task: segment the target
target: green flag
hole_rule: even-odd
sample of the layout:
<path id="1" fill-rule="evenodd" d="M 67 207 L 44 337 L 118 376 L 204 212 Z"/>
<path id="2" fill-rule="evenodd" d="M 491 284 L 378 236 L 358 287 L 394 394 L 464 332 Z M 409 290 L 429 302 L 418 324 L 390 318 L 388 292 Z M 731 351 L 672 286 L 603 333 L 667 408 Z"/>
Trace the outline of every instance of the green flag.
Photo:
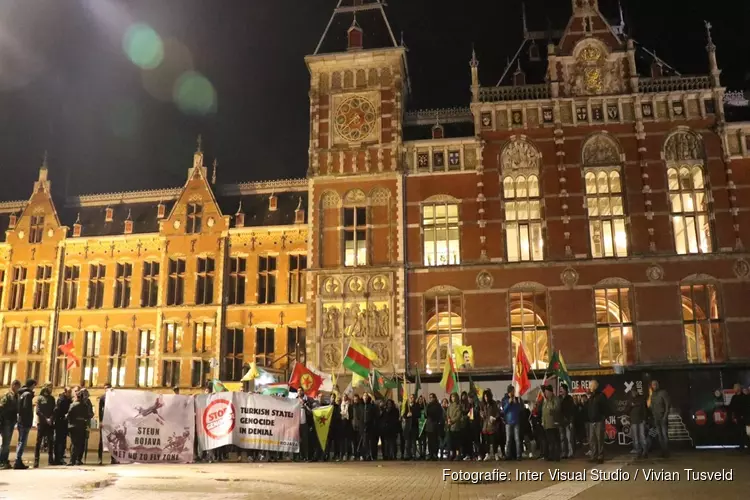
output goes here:
<path id="1" fill-rule="evenodd" d="M 393 378 L 386 377 L 386 376 L 377 370 L 373 370 L 373 390 L 381 390 L 398 389 L 398 382 L 395 377 Z M 375 388 L 377 384 L 377 389 Z"/>
<path id="2" fill-rule="evenodd" d="M 372 370 L 370 373 L 370 385 L 373 392 L 379 392 L 381 389 L 382 376 L 378 370 Z"/>
<path id="3" fill-rule="evenodd" d="M 418 367 L 416 367 L 416 372 L 415 385 L 414 396 L 416 400 L 419 396 L 419 392 L 421 389 L 421 383 L 419 371 Z"/>
<path id="4" fill-rule="evenodd" d="M 421 414 L 420 413 L 418 437 L 419 436 L 421 437 L 426 425 L 426 420 L 425 409 L 423 408 Z"/>
<path id="5" fill-rule="evenodd" d="M 570 390 L 572 382 L 567 370 L 561 351 L 554 351 L 554 352 L 550 361 L 550 369 L 552 373 L 557 376 L 559 381 L 566 384 Z"/>

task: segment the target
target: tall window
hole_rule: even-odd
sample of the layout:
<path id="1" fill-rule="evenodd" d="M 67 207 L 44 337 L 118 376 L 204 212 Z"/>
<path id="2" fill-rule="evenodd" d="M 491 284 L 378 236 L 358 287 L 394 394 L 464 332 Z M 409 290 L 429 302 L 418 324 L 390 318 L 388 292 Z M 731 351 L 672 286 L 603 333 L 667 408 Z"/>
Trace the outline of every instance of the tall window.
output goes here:
<path id="1" fill-rule="evenodd" d="M 245 293 L 246 271 L 247 262 L 245 257 L 231 257 L 229 263 L 229 279 L 228 302 L 229 305 L 237 305 L 245 303 Z"/>
<path id="2" fill-rule="evenodd" d="M 213 257 L 199 257 L 197 260 L 197 269 L 196 290 L 195 303 L 200 305 L 211 304 L 213 301 L 214 279 L 215 269 L 215 262 Z"/>
<path id="3" fill-rule="evenodd" d="M 74 335 L 70 332 L 58 331 L 55 336 L 56 340 L 55 345 L 55 366 L 53 379 L 55 387 L 61 387 L 67 385 L 69 381 L 68 377 L 69 373 L 67 366 L 68 361 L 64 353 L 59 348 L 72 340 Z"/>
<path id="4" fill-rule="evenodd" d="M 40 243 L 42 240 L 44 229 L 44 215 L 36 215 L 31 217 L 30 222 L 29 243 Z"/>
<path id="5" fill-rule="evenodd" d="M 305 281 L 304 272 L 307 267 L 307 255 L 289 255 L 289 303 L 304 303 L 305 299 Z"/>
<path id="6" fill-rule="evenodd" d="M 97 364 L 100 351 L 100 332 L 92 331 L 85 331 L 84 338 L 81 363 L 82 361 L 82 380 L 81 378 L 82 385 L 89 387 L 97 386 L 98 382 L 98 368 Z"/>
<path id="7" fill-rule="evenodd" d="M 636 354 L 633 332 L 633 324 L 631 312 L 631 292 L 629 288 L 597 288 L 595 292 L 596 322 L 599 356 L 600 365 L 628 365 L 634 363 Z"/>
<path id="8" fill-rule="evenodd" d="M 458 204 L 452 203 L 425 204 L 422 208 L 422 224 L 424 243 L 424 265 L 428 266 L 460 264 L 459 225 Z"/>
<path id="9" fill-rule="evenodd" d="M 3 352 L 5 354 L 17 354 L 19 350 L 20 346 L 21 334 L 21 327 L 13 326 L 15 327 L 7 327 L 5 330 L 5 340 Z"/>
<path id="10" fill-rule="evenodd" d="M 11 287 L 11 293 L 10 310 L 19 310 L 23 309 L 24 301 L 25 289 L 27 274 L 27 268 L 20 266 L 14 266 Z"/>
<path id="11" fill-rule="evenodd" d="M 303 327 L 288 327 L 287 350 L 290 362 L 295 360 L 305 364 L 306 358 L 306 329 Z"/>
<path id="12" fill-rule="evenodd" d="M 681 286 L 683 329 L 685 337 L 687 356 L 687 360 L 692 363 L 712 363 L 725 361 L 725 352 L 719 303 L 716 286 L 712 284 L 693 284 Z"/>
<path id="13" fill-rule="evenodd" d="M 136 385 L 139 387 L 153 387 L 154 383 L 154 376 L 155 334 L 152 330 L 140 330 L 136 363 L 137 365 L 137 374 Z"/>
<path id="14" fill-rule="evenodd" d="M 127 332 L 123 331 L 113 330 L 110 337 L 109 360 L 108 372 L 109 376 L 108 382 L 114 387 L 124 387 L 126 383 Z"/>
<path id="15" fill-rule="evenodd" d="M 191 203 L 187 205 L 187 215 L 186 234 L 196 234 L 201 232 L 202 225 L 203 205 L 195 203 Z"/>
<path id="16" fill-rule="evenodd" d="M 29 354 L 41 354 L 44 349 L 44 342 L 45 330 L 46 330 L 44 326 L 31 326 L 29 349 Z"/>
<path id="17" fill-rule="evenodd" d="M 179 386 L 180 382 L 180 372 L 181 364 L 180 360 L 164 360 L 162 366 L 162 380 L 161 382 L 163 387 L 172 387 Z"/>
<path id="18" fill-rule="evenodd" d="M 168 286 L 167 295 L 167 305 L 169 306 L 182 305 L 184 301 L 184 288 L 186 261 L 182 258 L 173 258 L 169 260 Z"/>
<path id="19" fill-rule="evenodd" d="M 99 309 L 103 307 L 103 300 L 105 285 L 105 280 L 106 266 L 103 264 L 91 264 L 90 267 L 88 293 L 88 309 Z"/>
<path id="20" fill-rule="evenodd" d="M 141 297 L 141 307 L 156 307 L 158 300 L 158 283 L 160 263 L 153 261 L 147 261 L 143 263 L 143 271 Z"/>
<path id="21" fill-rule="evenodd" d="M 702 167 L 685 165 L 680 167 L 669 168 L 667 173 L 672 222 L 674 233 L 676 250 L 678 254 L 711 253 L 711 238 L 709 218 L 709 209 Z"/>
<path id="22" fill-rule="evenodd" d="M 259 256 L 258 265 L 258 304 L 272 304 L 276 302 L 276 278 L 277 260 L 276 256 Z"/>
<path id="23" fill-rule="evenodd" d="M 440 370 L 448 356 L 453 352 L 453 347 L 463 345 L 462 296 L 458 294 L 454 295 L 439 295 L 425 298 L 425 317 L 427 321 L 425 325 L 426 344 L 426 368 Z"/>
<path id="24" fill-rule="evenodd" d="M 3 306 L 3 294 L 4 290 L 5 274 L 5 269 L 0 269 L 0 310 Z"/>
<path id="25" fill-rule="evenodd" d="M 343 209 L 343 215 L 344 262 L 345 266 L 360 266 L 367 265 L 367 207 L 352 207 Z"/>
<path id="26" fill-rule="evenodd" d="M 543 244 L 541 209 L 541 202 L 538 177 L 535 175 L 531 175 L 527 178 L 523 176 L 511 177 L 505 177 L 503 181 L 503 188 L 505 207 L 505 224 L 506 244 L 508 261 L 512 262 L 525 261 L 541 261 L 543 257 Z"/>
<path id="27" fill-rule="evenodd" d="M 113 306 L 116 308 L 125 308 L 129 307 L 131 292 L 132 264 L 130 263 L 117 263 L 116 268 L 115 285 L 114 302 Z"/>
<path id="28" fill-rule="evenodd" d="M 243 371 L 244 332 L 242 328 L 228 328 L 223 338 L 223 344 L 222 348 L 223 358 L 223 367 L 222 380 L 235 381 L 240 381 L 244 374 Z"/>
<path id="29" fill-rule="evenodd" d="M 61 303 L 61 309 L 74 309 L 77 305 L 78 292 L 80 273 L 80 267 L 76 265 L 72 265 L 70 266 L 65 266 L 63 276 L 63 287 Z"/>
<path id="30" fill-rule="evenodd" d="M 271 366 L 274 359 L 275 331 L 273 328 L 256 328 L 256 339 L 255 348 L 256 362 L 262 366 Z"/>
<path id="31" fill-rule="evenodd" d="M 620 175 L 619 171 L 589 170 L 585 173 L 586 200 L 589 222 L 589 228 L 592 256 L 596 258 L 609 257 L 621 257 L 627 255 L 627 236 L 625 228 L 625 219 Z"/>
<path id="32" fill-rule="evenodd" d="M 211 372 L 210 362 L 206 360 L 192 360 L 191 379 L 191 387 L 204 387 L 206 383 L 210 376 Z"/>
<path id="33" fill-rule="evenodd" d="M 193 352 L 198 353 L 206 353 L 211 352 L 212 344 L 213 324 L 202 322 L 194 322 L 193 339 Z"/>
<path id="34" fill-rule="evenodd" d="M 181 325 L 174 323 L 164 323 L 164 353 L 172 354 L 180 352 L 183 340 L 183 329 Z"/>
<path id="35" fill-rule="evenodd" d="M 26 368 L 26 378 L 32 378 L 38 381 L 40 380 L 41 368 L 41 361 L 37 360 L 35 361 L 27 361 Z"/>
<path id="36" fill-rule="evenodd" d="M 17 376 L 17 361 L 2 361 L 0 364 L 0 372 L 2 375 L 2 386 L 10 386 L 13 380 L 16 380 Z"/>
<path id="37" fill-rule="evenodd" d="M 531 364 L 532 368 L 537 369 L 546 368 L 549 360 L 548 345 L 548 331 L 544 318 L 546 318 L 546 290 L 518 290 L 510 292 L 508 301 L 513 349 L 512 355 L 514 360 L 519 345 L 523 344 L 525 352 Z"/>
<path id="38" fill-rule="evenodd" d="M 33 306 L 34 309 L 47 309 L 49 304 L 49 298 L 51 285 L 52 269 L 52 265 L 41 265 L 37 267 L 34 293 Z"/>

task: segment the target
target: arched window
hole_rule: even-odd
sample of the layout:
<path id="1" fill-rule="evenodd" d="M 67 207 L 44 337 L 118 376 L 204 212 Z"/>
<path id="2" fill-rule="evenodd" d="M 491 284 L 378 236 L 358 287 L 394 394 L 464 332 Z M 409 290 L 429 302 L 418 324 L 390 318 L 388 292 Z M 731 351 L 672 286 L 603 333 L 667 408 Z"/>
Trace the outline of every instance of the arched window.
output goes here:
<path id="1" fill-rule="evenodd" d="M 627 255 L 628 240 L 626 231 L 620 168 L 621 159 L 618 147 L 614 139 L 604 134 L 599 134 L 592 137 L 585 142 L 582 149 L 586 195 L 586 203 L 589 221 L 589 232 L 592 258 L 621 257 Z"/>
<path id="2" fill-rule="evenodd" d="M 686 284 L 681 287 L 681 298 L 683 325 L 683 330 L 685 337 L 687 361 L 691 363 L 711 363 L 720 362 L 725 359 L 725 354 L 722 327 L 722 322 L 719 309 L 719 301 L 716 286 L 712 284 Z"/>
<path id="3" fill-rule="evenodd" d="M 523 139 L 515 138 L 505 147 L 500 157 L 500 161 L 505 217 L 504 223 L 507 258 L 510 262 L 544 260 L 540 185 L 539 178 L 541 155 L 531 143 Z"/>
<path id="4" fill-rule="evenodd" d="M 533 369 L 542 369 L 547 367 L 549 358 L 548 329 L 545 322 L 546 314 L 546 291 L 542 289 L 534 289 L 532 290 L 510 290 L 508 303 L 510 322 L 512 347 L 511 360 L 515 359 L 518 346 L 522 343 Z"/>
<path id="5" fill-rule="evenodd" d="M 617 287 L 595 288 L 596 323 L 599 354 L 599 361 L 601 365 L 626 365 L 634 363 L 636 356 L 631 309 L 631 292 L 630 288 Z"/>
<path id="6" fill-rule="evenodd" d="M 664 156 L 667 163 L 667 176 L 671 215 L 675 241 L 675 247 L 678 254 L 708 253 L 712 251 L 708 199 L 705 181 L 705 175 L 701 140 L 697 135 L 687 131 L 680 131 L 668 137 L 664 147 Z"/>
<path id="7" fill-rule="evenodd" d="M 427 318 L 425 325 L 426 369 L 441 369 L 447 357 L 451 355 L 455 346 L 463 345 L 462 297 L 459 293 L 432 296 L 425 299 L 425 318 Z"/>

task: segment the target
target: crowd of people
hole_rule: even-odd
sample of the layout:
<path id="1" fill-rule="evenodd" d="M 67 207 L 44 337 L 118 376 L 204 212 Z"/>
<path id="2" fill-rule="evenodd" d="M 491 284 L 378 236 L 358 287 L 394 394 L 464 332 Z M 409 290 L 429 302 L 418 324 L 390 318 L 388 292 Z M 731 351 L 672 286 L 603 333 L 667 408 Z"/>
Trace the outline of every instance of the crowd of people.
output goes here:
<path id="1" fill-rule="evenodd" d="M 448 460 L 505 460 L 544 459 L 549 461 L 585 457 L 594 462 L 602 463 L 604 459 L 605 421 L 612 412 L 608 399 L 600 390 L 597 381 L 591 381 L 588 393 L 573 398 L 566 384 L 561 384 L 558 396 L 551 385 L 541 386 L 542 397 L 531 402 L 519 399 L 512 384 L 501 398 L 496 399 L 490 389 L 478 396 L 463 392 L 441 400 L 432 392 L 428 396 L 410 395 L 404 404 L 399 405 L 391 399 L 374 400 L 370 394 L 358 395 L 320 394 L 311 399 L 300 389 L 297 394 L 301 405 L 299 453 L 287 456 L 281 453 L 234 449 L 229 446 L 199 454 L 196 441 L 196 461 L 226 461 L 233 450 L 239 459 L 277 461 L 287 458 L 297 461 Z M 30 378 L 23 387 L 18 380 L 13 381 L 9 391 L 0 400 L 0 469 L 27 469 L 22 459 L 27 439 L 36 417 L 37 435 L 33 466 L 38 467 L 42 450 L 46 447 L 49 465 L 65 465 L 68 438 L 71 445 L 68 466 L 82 465 L 88 446 L 89 429 L 94 415 L 94 408 L 87 390 L 79 386 L 64 389 L 55 401 L 50 383 L 44 384 L 34 405 L 36 381 Z M 657 441 L 663 457 L 669 456 L 668 436 L 669 394 L 654 380 L 647 395 L 632 391 L 625 410 L 629 418 L 634 454 L 645 459 Z M 750 392 L 737 384 L 729 408 L 730 413 L 741 432 L 750 424 Z M 320 446 L 313 422 L 313 408 L 332 404 L 333 414 L 325 447 Z M 18 436 L 15 463 L 9 463 L 10 442 L 16 429 Z M 106 401 L 106 390 L 98 405 L 98 420 L 103 420 Z M 748 441 L 748 434 L 740 432 L 738 442 L 742 449 Z M 98 463 L 102 464 L 103 438 L 100 434 L 98 449 Z"/>

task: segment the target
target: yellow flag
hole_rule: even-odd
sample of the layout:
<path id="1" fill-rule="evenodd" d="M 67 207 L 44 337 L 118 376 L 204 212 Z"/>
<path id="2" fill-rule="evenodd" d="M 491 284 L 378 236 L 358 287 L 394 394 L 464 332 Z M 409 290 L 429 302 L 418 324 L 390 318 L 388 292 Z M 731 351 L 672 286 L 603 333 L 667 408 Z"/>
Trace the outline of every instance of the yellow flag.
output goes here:
<path id="1" fill-rule="evenodd" d="M 248 372 L 242 377 L 241 382 L 248 382 L 253 380 L 259 376 L 259 372 L 257 368 L 257 366 L 255 362 L 250 363 L 250 364 Z"/>
<path id="2" fill-rule="evenodd" d="M 351 384 L 352 388 L 358 387 L 360 385 L 364 382 L 365 378 L 361 376 L 355 372 L 352 373 L 352 377 Z"/>
<path id="3" fill-rule="evenodd" d="M 460 370 L 472 369 L 474 366 L 474 359 L 473 346 L 468 346 L 463 345 L 459 346 L 454 346 L 455 362 L 455 366 Z"/>
<path id="4" fill-rule="evenodd" d="M 313 414 L 315 430 L 322 450 L 326 450 L 326 445 L 333 412 L 333 406 L 331 405 L 315 408 L 312 412 Z"/>

